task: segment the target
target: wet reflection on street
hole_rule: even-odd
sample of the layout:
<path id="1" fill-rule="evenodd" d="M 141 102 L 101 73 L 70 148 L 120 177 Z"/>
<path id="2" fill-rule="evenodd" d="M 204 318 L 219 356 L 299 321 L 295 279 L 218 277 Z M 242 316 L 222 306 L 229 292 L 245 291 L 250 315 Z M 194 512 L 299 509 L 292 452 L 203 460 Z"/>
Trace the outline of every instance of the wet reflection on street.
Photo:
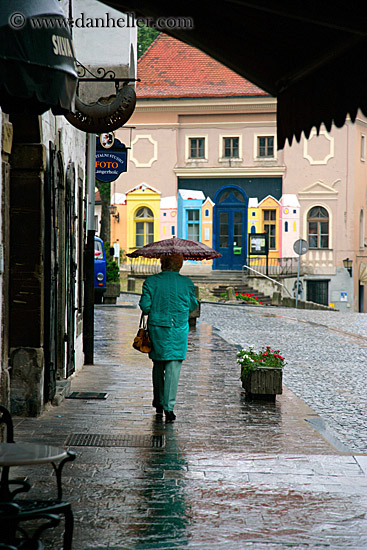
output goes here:
<path id="1" fill-rule="evenodd" d="M 315 413 L 286 388 L 273 404 L 247 401 L 239 379 L 240 372 L 236 360 L 237 348 L 222 340 L 211 326 L 201 322 L 189 333 L 189 352 L 182 368 L 176 408 L 177 420 L 171 425 L 155 415 L 152 403 L 151 360 L 131 347 L 140 319 L 139 309 L 98 307 L 95 316 L 95 365 L 87 366 L 73 380 L 73 391 L 106 391 L 110 396 L 104 401 L 69 400 L 41 419 L 28 419 L 18 428 L 28 434 L 36 427 L 51 443 L 53 435 L 66 438 L 70 432 L 99 434 L 164 435 L 164 447 L 72 447 L 78 456 L 65 477 L 68 498 L 72 499 L 76 522 L 73 550 L 141 550 L 166 549 L 234 550 L 249 548 L 257 550 L 283 550 L 287 548 L 367 548 L 367 482 L 363 470 L 353 456 L 339 453 L 304 419 L 315 418 Z M 45 548 L 57 548 L 51 538 Z"/>

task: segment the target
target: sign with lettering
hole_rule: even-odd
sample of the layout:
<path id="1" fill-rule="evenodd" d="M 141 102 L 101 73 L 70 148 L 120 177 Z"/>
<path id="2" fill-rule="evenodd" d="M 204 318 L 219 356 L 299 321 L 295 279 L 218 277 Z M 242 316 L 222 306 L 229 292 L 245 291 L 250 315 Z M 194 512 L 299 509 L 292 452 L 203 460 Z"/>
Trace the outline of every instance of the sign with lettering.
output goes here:
<path id="1" fill-rule="evenodd" d="M 102 134 L 102 140 L 97 139 L 95 176 L 97 180 L 104 182 L 113 182 L 118 178 L 120 174 L 127 171 L 127 147 L 117 139 L 114 139 L 112 145 L 110 145 L 111 140 L 106 141 L 106 137 L 110 134 Z"/>

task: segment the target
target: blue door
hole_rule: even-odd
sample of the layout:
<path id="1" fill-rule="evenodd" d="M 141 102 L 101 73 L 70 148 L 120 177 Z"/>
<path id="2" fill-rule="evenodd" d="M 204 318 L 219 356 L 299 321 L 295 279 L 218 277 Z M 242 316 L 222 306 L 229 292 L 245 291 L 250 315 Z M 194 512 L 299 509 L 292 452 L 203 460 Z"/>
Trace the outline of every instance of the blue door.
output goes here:
<path id="1" fill-rule="evenodd" d="M 247 254 L 247 209 L 248 199 L 242 190 L 237 187 L 227 187 L 220 190 L 216 195 L 214 199 L 215 205 L 215 226 L 214 230 L 215 234 L 215 249 L 223 255 L 215 261 L 214 269 L 233 270 L 240 270 L 244 264 Z"/>

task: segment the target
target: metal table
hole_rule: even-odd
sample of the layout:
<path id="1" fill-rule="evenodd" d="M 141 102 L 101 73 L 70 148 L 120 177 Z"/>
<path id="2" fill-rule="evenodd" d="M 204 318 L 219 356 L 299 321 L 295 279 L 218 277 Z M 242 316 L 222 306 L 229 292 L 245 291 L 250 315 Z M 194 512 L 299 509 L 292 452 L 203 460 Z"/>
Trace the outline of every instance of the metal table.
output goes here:
<path id="1" fill-rule="evenodd" d="M 13 497 L 19 491 L 10 491 L 9 486 L 9 471 L 10 467 L 29 465 L 35 465 L 49 463 L 53 465 L 56 475 L 57 481 L 58 495 L 59 501 L 62 498 L 61 473 L 64 463 L 75 458 L 75 454 L 65 450 L 65 449 L 48 445 L 35 443 L 0 443 L 0 467 L 2 467 L 2 474 L 0 482 L 0 501 L 11 501 Z"/>

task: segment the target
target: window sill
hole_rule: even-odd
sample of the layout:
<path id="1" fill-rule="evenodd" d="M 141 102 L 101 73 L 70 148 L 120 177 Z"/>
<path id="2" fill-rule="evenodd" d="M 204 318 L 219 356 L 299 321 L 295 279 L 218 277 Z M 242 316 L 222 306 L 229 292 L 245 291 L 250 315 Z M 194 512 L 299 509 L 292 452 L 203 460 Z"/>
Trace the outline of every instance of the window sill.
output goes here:
<path id="1" fill-rule="evenodd" d="M 188 164 L 203 163 L 207 163 L 208 161 L 208 159 L 204 158 L 196 158 L 198 159 L 193 158 L 189 158 L 184 161 Z"/>
<path id="2" fill-rule="evenodd" d="M 255 157 L 254 160 L 256 162 L 266 161 L 265 162 L 277 161 L 277 158 L 273 156 L 271 157 Z"/>
<path id="3" fill-rule="evenodd" d="M 234 157 L 222 157 L 218 159 L 219 164 L 220 163 L 226 163 L 230 164 L 235 163 L 242 163 L 243 161 L 243 159 L 242 158 Z"/>

